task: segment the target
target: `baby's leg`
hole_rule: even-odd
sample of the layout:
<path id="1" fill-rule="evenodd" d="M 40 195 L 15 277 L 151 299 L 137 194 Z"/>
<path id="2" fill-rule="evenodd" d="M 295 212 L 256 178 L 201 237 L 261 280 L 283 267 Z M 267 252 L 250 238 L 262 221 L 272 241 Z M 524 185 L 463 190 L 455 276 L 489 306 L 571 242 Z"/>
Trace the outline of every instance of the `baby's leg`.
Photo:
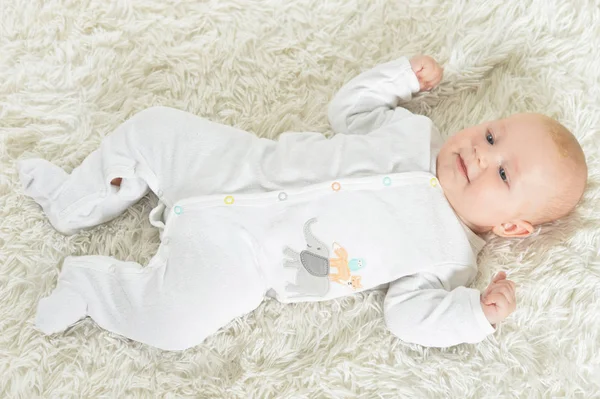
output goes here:
<path id="1" fill-rule="evenodd" d="M 138 144 L 131 140 L 131 120 L 121 125 L 116 131 L 104 138 L 99 149 L 87 156 L 80 165 L 69 174 L 57 166 L 43 159 L 27 159 L 18 162 L 19 175 L 25 194 L 33 198 L 43 209 L 55 229 L 64 234 L 69 235 L 111 220 L 119 215 L 127 208 L 136 202 L 148 192 L 148 185 L 144 179 L 136 174 L 136 166 L 140 163 L 134 146 Z M 114 178 L 121 178 L 120 187 L 110 184 Z"/>
<path id="2" fill-rule="evenodd" d="M 214 123 L 186 112 L 164 107 L 153 107 L 136 114 L 103 139 L 100 148 L 92 153 L 70 174 L 47 161 L 40 159 L 19 160 L 18 169 L 24 192 L 39 203 L 55 228 L 66 235 L 109 221 L 116 217 L 146 194 L 149 188 L 169 207 L 182 198 L 219 192 L 234 192 L 255 185 L 256 177 L 253 169 L 239 166 L 246 156 L 257 137 L 232 127 Z"/>
<path id="3" fill-rule="evenodd" d="M 46 334 L 61 332 L 79 320 L 93 314 L 101 321 L 109 315 L 116 315 L 123 311 L 129 312 L 122 307 L 131 306 L 141 298 L 140 292 L 134 293 L 136 286 L 141 287 L 144 279 L 150 276 L 150 268 L 144 273 L 144 269 L 139 264 L 131 262 L 123 262 L 106 256 L 83 256 L 79 257 L 66 257 L 56 287 L 49 297 L 41 299 L 38 305 L 36 317 L 36 327 Z M 116 283 L 121 275 L 137 275 L 141 277 L 125 290 Z M 128 301 L 123 301 L 123 295 L 129 296 Z"/>
<path id="4" fill-rule="evenodd" d="M 61 332 L 88 315 L 101 327 L 125 337 L 159 347 L 170 338 L 177 339 L 177 334 L 169 331 L 168 319 L 174 312 L 171 306 L 169 292 L 165 292 L 164 277 L 167 261 L 154 256 L 148 266 L 144 267 L 134 262 L 125 262 L 104 256 L 83 256 L 79 257 L 66 257 L 56 287 L 49 297 L 41 299 L 38 305 L 35 323 L 37 328 L 45 334 L 51 334 Z M 187 304 L 181 303 L 182 308 Z"/>
<path id="5" fill-rule="evenodd" d="M 130 177 L 124 178 L 120 188 L 110 184 L 111 175 L 99 168 L 100 164 L 100 153 L 96 151 L 86 158 L 82 164 L 69 175 L 56 165 L 42 159 L 30 159 L 19 162 L 19 173 L 25 194 L 33 198 L 43 209 L 55 229 L 64 234 L 71 235 L 83 229 L 92 227 L 111 220 L 116 217 L 146 194 L 148 190 L 148 186 L 144 180 L 136 177 L 133 172 L 121 173 Z"/>
<path id="6" fill-rule="evenodd" d="M 39 302 L 36 317 L 36 327 L 47 335 L 60 332 L 88 315 L 102 328 L 125 337 L 165 350 L 183 350 L 201 343 L 209 336 L 234 319 L 254 310 L 262 301 L 265 289 L 254 267 L 242 267 L 238 264 L 229 263 L 218 266 L 199 257 L 190 257 L 178 250 L 178 243 L 172 243 L 174 256 L 170 257 L 163 242 L 158 253 L 145 268 L 134 262 L 123 262 L 103 256 L 66 257 L 56 288 L 52 294 Z"/>

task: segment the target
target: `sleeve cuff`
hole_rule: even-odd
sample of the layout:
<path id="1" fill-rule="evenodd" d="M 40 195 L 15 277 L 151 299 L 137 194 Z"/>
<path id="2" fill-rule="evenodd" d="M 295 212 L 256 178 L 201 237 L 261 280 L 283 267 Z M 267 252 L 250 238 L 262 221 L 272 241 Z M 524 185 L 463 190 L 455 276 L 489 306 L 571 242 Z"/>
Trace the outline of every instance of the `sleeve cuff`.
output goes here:
<path id="1" fill-rule="evenodd" d="M 401 75 L 405 78 L 409 88 L 413 94 L 420 92 L 420 84 L 416 75 L 412 69 L 409 59 L 406 57 L 402 57 L 398 59 L 400 66 Z"/>
<path id="2" fill-rule="evenodd" d="M 490 324 L 485 315 L 481 306 L 480 299 L 480 293 L 477 289 L 472 289 L 471 302 L 471 306 L 476 323 L 480 327 L 480 331 L 486 336 L 491 334 L 496 331 L 494 327 Z"/>

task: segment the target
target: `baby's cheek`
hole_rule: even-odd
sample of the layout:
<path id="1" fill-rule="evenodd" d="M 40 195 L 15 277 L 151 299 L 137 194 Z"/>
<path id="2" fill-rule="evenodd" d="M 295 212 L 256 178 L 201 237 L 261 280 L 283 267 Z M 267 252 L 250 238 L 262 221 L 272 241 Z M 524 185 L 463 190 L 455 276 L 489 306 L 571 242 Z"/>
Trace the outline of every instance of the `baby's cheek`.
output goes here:
<path id="1" fill-rule="evenodd" d="M 476 184 L 472 184 L 467 188 L 466 193 L 465 210 L 473 220 L 477 220 L 480 224 L 487 224 L 490 220 L 496 216 L 500 216 L 503 210 L 502 199 L 498 194 L 496 190 L 488 184 L 479 184 L 483 182 L 479 182 Z"/>

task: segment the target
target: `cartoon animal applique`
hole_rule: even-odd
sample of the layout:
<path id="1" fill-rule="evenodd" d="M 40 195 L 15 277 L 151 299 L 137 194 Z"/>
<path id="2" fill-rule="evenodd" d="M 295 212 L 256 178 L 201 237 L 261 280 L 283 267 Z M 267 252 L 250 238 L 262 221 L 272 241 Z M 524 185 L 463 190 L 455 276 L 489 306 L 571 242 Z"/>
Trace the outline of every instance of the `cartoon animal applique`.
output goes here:
<path id="1" fill-rule="evenodd" d="M 330 285 L 329 274 L 330 269 L 329 256 L 329 250 L 326 244 L 317 239 L 311 231 L 311 225 L 318 220 L 313 218 L 304 223 L 304 236 L 306 243 L 306 249 L 299 252 L 287 247 L 283 251 L 286 258 L 283 266 L 297 269 L 295 284 L 288 283 L 285 288 L 286 292 L 296 294 L 289 297 L 314 296 L 324 296 L 328 293 Z"/>
<path id="2" fill-rule="evenodd" d="M 343 285 L 350 285 L 355 289 L 362 288 L 360 276 L 351 275 L 351 271 L 357 271 L 365 267 L 366 263 L 364 259 L 360 258 L 355 258 L 348 260 L 348 254 L 345 248 L 344 248 L 334 241 L 333 246 L 334 253 L 338 257 L 330 259 L 330 266 L 336 269 L 335 273 L 332 271 L 329 276 L 330 280 Z"/>
<path id="3" fill-rule="evenodd" d="M 351 276 L 351 280 L 352 281 L 348 282 L 348 285 L 352 286 L 353 289 L 358 289 L 362 288 L 361 280 L 361 276 L 360 276 L 355 275 Z"/>

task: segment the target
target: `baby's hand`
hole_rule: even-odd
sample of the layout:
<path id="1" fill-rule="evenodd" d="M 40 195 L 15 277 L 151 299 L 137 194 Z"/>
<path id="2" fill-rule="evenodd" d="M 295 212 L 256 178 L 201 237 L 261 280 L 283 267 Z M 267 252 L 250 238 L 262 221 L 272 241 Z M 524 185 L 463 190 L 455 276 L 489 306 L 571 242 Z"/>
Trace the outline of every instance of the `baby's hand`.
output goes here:
<path id="1" fill-rule="evenodd" d="M 515 283 L 506 279 L 506 272 L 500 272 L 495 276 L 490 284 L 482 295 L 480 300 L 483 311 L 488 321 L 493 325 L 502 321 L 515 310 L 516 306 L 515 287 Z"/>
<path id="2" fill-rule="evenodd" d="M 419 81 L 421 91 L 429 91 L 436 87 L 441 81 L 443 77 L 443 68 L 431 57 L 422 55 L 418 55 L 410 59 L 411 66 Z"/>

